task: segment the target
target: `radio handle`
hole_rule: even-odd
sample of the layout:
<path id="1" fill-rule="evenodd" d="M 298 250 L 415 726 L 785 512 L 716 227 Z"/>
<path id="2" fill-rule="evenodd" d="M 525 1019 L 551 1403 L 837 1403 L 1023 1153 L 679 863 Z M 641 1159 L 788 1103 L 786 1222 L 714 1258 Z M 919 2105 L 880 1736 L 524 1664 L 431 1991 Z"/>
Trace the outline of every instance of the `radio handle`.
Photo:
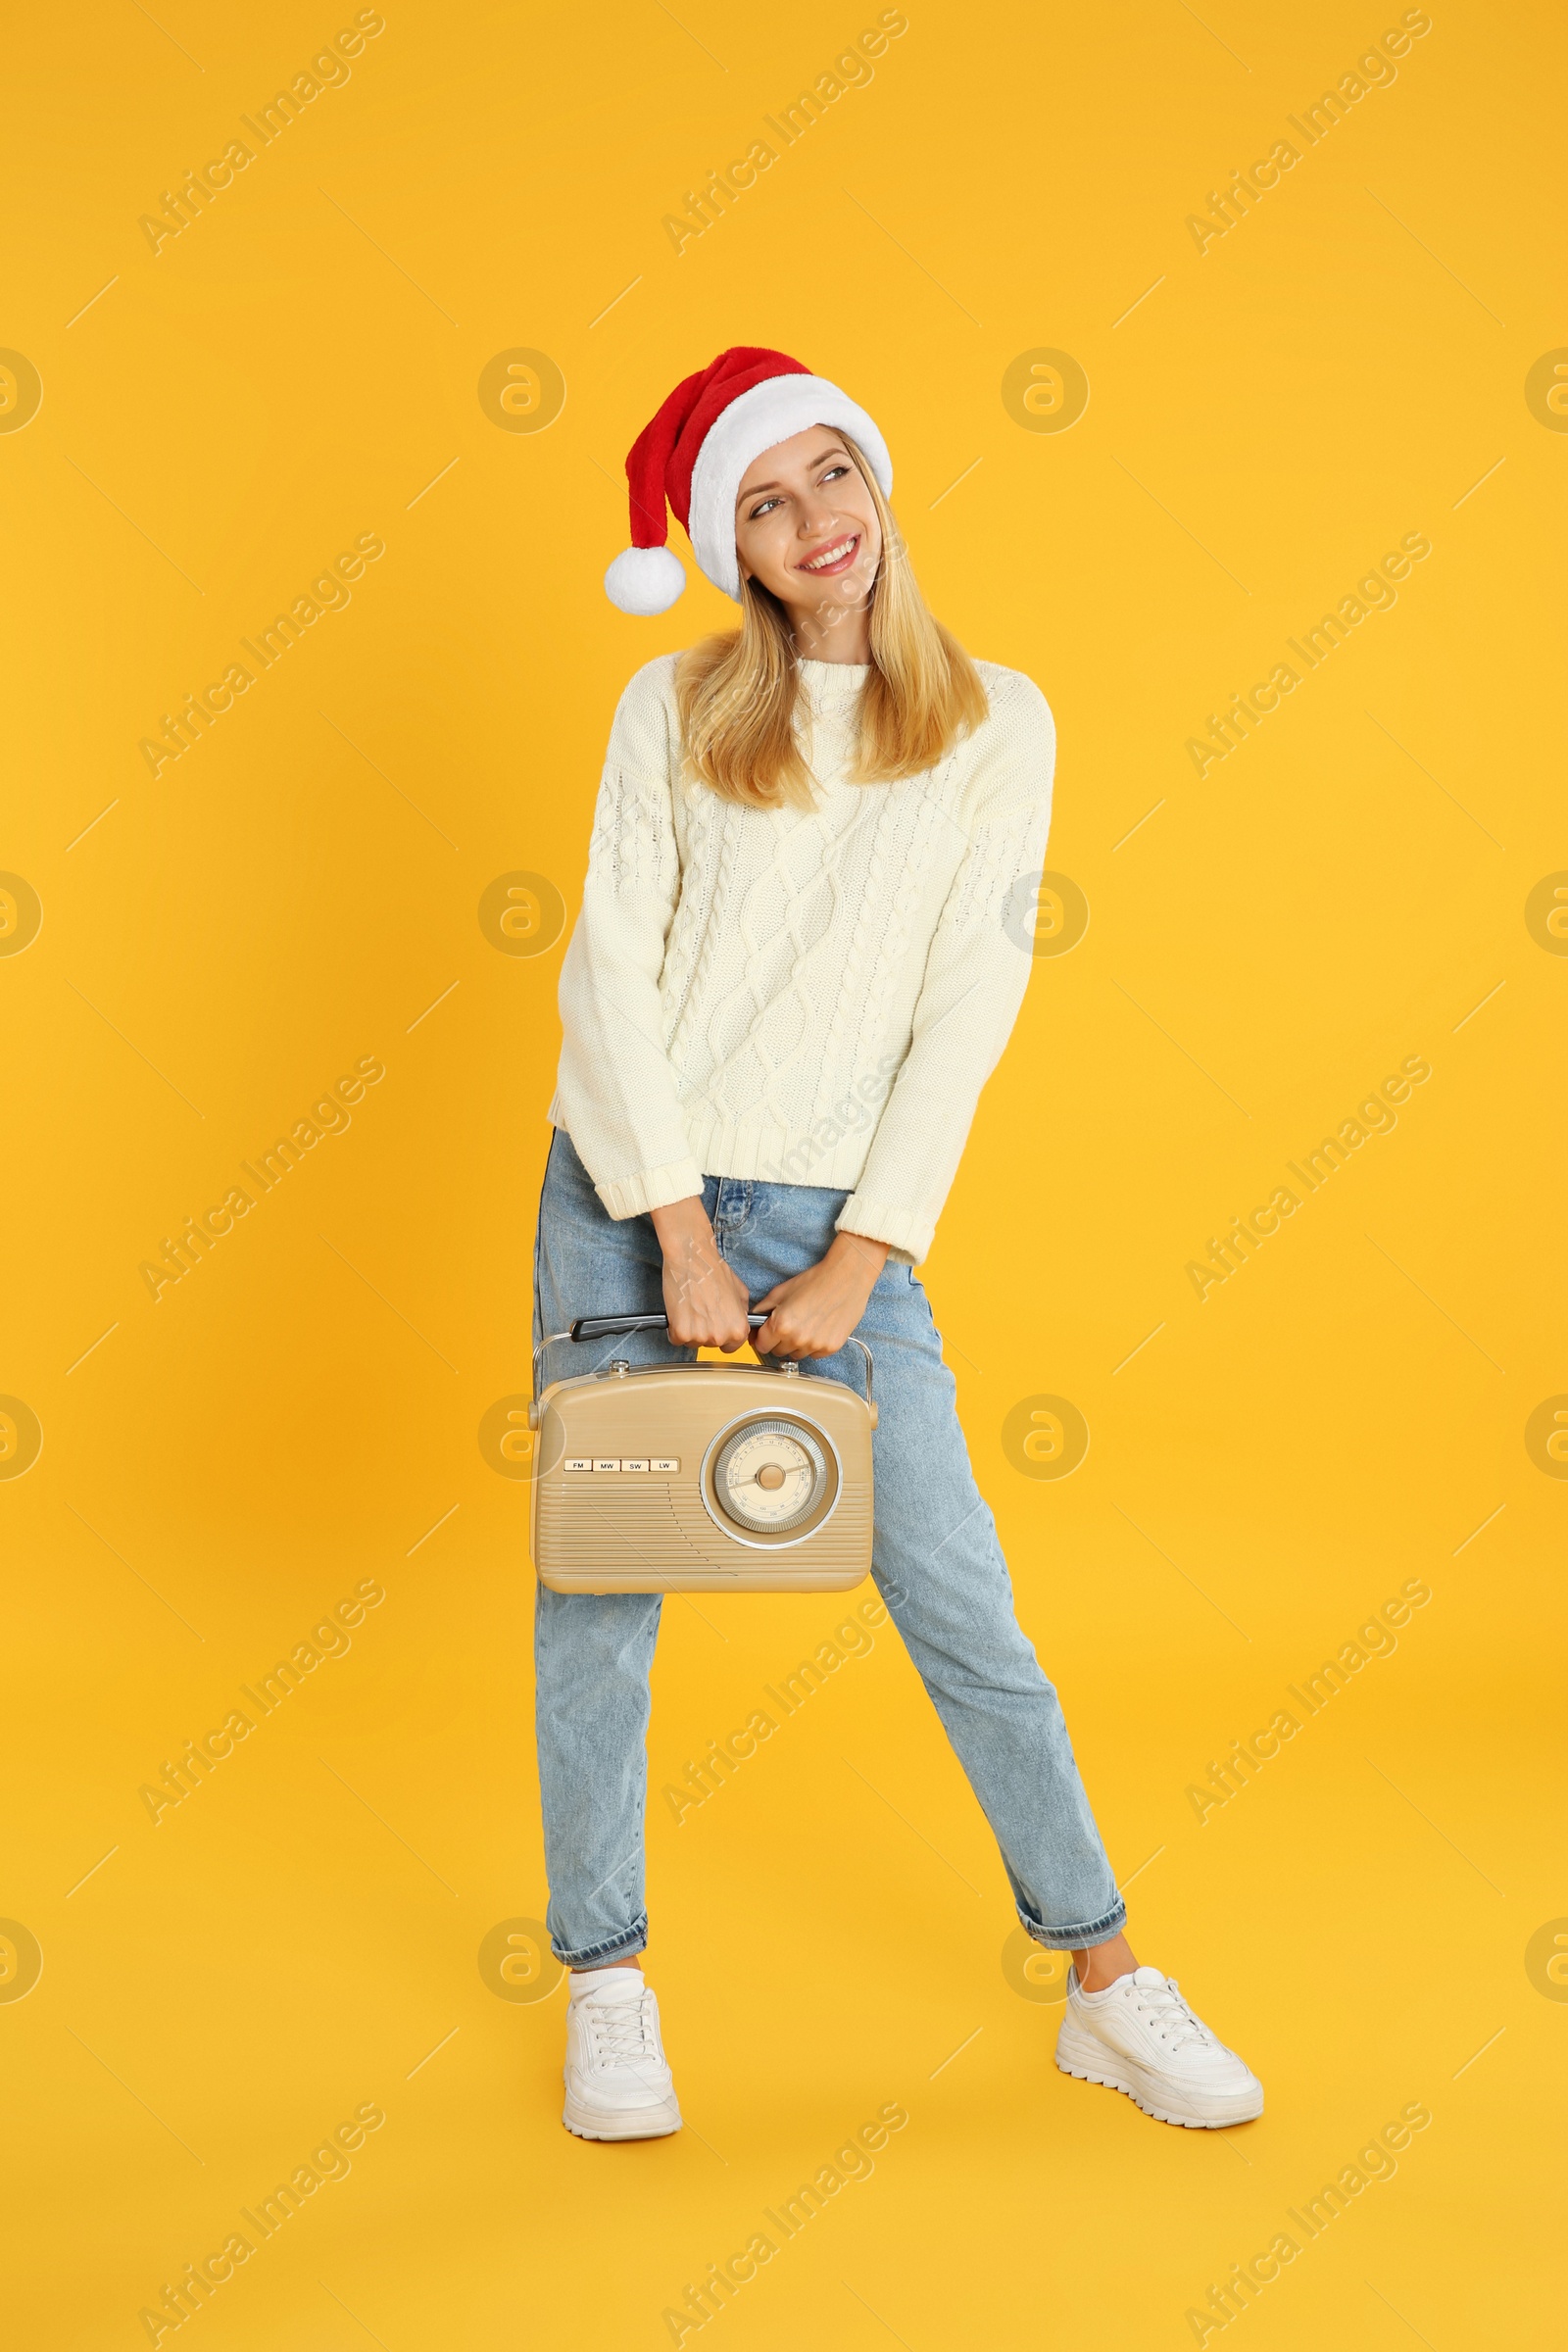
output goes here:
<path id="1" fill-rule="evenodd" d="M 667 1316 L 662 1312 L 645 1314 L 595 1316 L 579 1318 L 570 1325 L 568 1336 L 574 1343 L 626 1335 L 643 1330 L 667 1329 Z M 748 1315 L 748 1323 L 754 1328 L 760 1328 L 768 1318 L 767 1313 L 751 1310 Z"/>
<path id="2" fill-rule="evenodd" d="M 667 1316 L 662 1313 L 579 1317 L 566 1330 L 546 1336 L 533 1350 L 529 1425 L 535 1426 L 538 1406 L 540 1363 L 544 1347 L 568 1340 L 579 1343 L 627 1335 L 644 1330 L 667 1330 Z M 870 1347 L 854 1334 L 849 1344 L 859 1348 L 865 1364 L 866 1401 L 875 1427 L 876 1417 L 873 1389 L 874 1366 Z M 768 1312 L 750 1310 L 747 1319 L 754 1331 L 768 1321 Z"/>

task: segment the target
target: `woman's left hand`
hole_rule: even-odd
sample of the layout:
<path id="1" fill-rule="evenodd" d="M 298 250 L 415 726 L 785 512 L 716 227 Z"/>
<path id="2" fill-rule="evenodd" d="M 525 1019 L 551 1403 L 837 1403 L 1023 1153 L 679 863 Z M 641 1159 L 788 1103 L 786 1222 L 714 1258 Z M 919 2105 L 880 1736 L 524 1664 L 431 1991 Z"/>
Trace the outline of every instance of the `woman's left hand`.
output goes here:
<path id="1" fill-rule="evenodd" d="M 821 1261 L 776 1285 L 755 1304 L 757 1309 L 769 1309 L 769 1320 L 753 1335 L 755 1351 L 790 1360 L 835 1355 L 844 1348 L 859 1323 L 889 1251 L 889 1245 L 841 1230 Z"/>

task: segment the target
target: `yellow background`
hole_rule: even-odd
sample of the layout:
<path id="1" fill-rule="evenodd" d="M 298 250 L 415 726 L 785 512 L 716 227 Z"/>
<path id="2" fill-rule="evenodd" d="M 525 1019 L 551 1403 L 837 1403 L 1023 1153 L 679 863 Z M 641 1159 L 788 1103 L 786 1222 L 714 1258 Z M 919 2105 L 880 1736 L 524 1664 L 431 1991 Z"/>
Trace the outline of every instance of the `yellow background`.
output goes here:
<path id="1" fill-rule="evenodd" d="M 704 2331 L 737 2345 L 1183 2344 L 1194 2306 L 1412 2100 L 1433 2124 L 1246 2316 L 1259 2346 L 1546 2345 L 1547 2105 L 1568 2013 L 1525 1949 L 1568 1905 L 1546 1822 L 1565 1486 L 1526 1452 L 1528 1416 L 1563 1389 L 1559 956 L 1526 928 L 1529 892 L 1568 863 L 1557 766 L 1556 486 L 1568 446 L 1525 402 L 1527 370 L 1568 339 L 1555 253 L 1564 31 L 1550 8 L 1440 4 L 1397 71 L 1201 256 L 1185 224 L 1400 12 L 1124 5 L 1074 12 L 910 2 L 907 32 L 718 222 L 677 256 L 661 221 L 877 17 L 850 6 L 454 10 L 388 0 L 384 33 L 178 237 L 152 253 L 137 220 L 298 73 L 352 10 L 93 6 L 14 25 L 2 342 L 39 370 L 43 407 L 0 445 L 6 514 L 6 821 L 0 860 L 40 894 L 43 929 L 0 967 L 9 1056 L 10 1290 L 0 1386 L 38 1415 L 42 1455 L 0 1493 L 6 1527 L 6 1916 L 38 1939 L 43 1976 L 1 2009 L 17 2340 L 96 2349 L 148 2340 L 137 2315 L 365 2101 L 387 2123 L 190 2324 L 216 2348 L 667 2343 L 662 2313 L 889 2100 L 909 2125 Z M 542 874 L 575 909 L 603 738 L 632 667 L 727 617 L 703 580 L 659 622 L 612 613 L 599 582 L 626 535 L 623 452 L 674 380 L 739 339 L 796 352 L 877 415 L 921 583 L 971 649 L 1040 680 L 1061 737 L 1051 862 L 1087 896 L 1088 934 L 1039 967 L 925 1270 L 977 1466 L 1132 1905 L 1134 1936 L 1265 2078 L 1268 2113 L 1244 2132 L 1179 2134 L 1053 2069 L 1055 2008 L 1018 1996 L 1001 1964 L 1013 1917 L 990 1837 L 890 1629 L 679 1828 L 658 1792 L 843 1618 L 826 1599 L 668 1605 L 651 1745 L 652 1966 L 690 2129 L 645 2148 L 588 2147 L 560 2129 L 562 1997 L 500 1999 L 476 1960 L 490 1930 L 545 1910 L 532 1754 L 526 1486 L 495 1475 L 476 1439 L 486 1409 L 521 1390 L 560 953 L 499 954 L 476 911 L 496 876 Z M 1433 554 L 1241 750 L 1198 779 L 1184 744 L 1411 530 Z M 364 1055 L 386 1077 L 200 1267 L 153 1303 L 137 1267 Z M 152 778 L 137 744 L 363 532 L 387 553 L 196 747 Z M 1184 1267 L 1410 1054 L 1433 1076 L 1250 1262 L 1200 1303 Z M 1187 1788 L 1413 1577 L 1434 1598 L 1242 1795 L 1199 1824 Z M 387 1598 L 200 1789 L 153 1826 L 137 1791 L 365 1579 Z M 1004 371 L 1041 346 L 1075 357 L 1092 399 L 1070 431 L 1025 432 L 1002 403 Z M 1001 1445 L 1006 1413 L 1045 1393 L 1085 1414 L 1090 1452 L 1064 1481 L 1021 1477 Z M 519 346 L 550 355 L 568 390 L 548 431 L 503 432 L 476 395 L 486 363 Z"/>

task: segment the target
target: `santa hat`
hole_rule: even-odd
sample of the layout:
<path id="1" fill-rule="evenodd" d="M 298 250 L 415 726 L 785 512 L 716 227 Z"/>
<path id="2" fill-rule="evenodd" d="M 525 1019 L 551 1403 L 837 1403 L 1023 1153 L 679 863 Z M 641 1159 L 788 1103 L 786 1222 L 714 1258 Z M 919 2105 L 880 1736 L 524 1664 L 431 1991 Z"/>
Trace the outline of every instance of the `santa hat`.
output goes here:
<path id="1" fill-rule="evenodd" d="M 872 418 L 840 389 L 782 353 L 758 347 L 733 347 L 677 386 L 637 439 L 627 459 L 632 544 L 609 565 L 604 582 L 612 603 L 627 614 L 654 615 L 669 609 L 683 592 L 686 577 L 680 562 L 667 545 L 666 503 L 687 532 L 698 564 L 708 578 L 738 604 L 741 594 L 734 526 L 735 498 L 747 469 L 761 453 L 814 424 L 837 426 L 854 437 L 885 496 L 892 494 L 892 465 L 885 443 Z"/>

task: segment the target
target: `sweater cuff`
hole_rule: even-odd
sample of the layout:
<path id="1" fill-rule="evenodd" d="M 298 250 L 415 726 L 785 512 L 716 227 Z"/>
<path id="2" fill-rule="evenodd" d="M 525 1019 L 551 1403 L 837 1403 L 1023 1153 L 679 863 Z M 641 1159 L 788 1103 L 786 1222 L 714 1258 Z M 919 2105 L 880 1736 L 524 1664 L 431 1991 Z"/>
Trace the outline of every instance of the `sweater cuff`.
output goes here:
<path id="1" fill-rule="evenodd" d="M 857 1192 L 847 1200 L 836 1222 L 836 1228 L 887 1243 L 892 1258 L 914 1267 L 924 1260 L 934 1238 L 934 1220 Z"/>
<path id="2" fill-rule="evenodd" d="M 616 1221 L 642 1214 L 683 1199 L 704 1194 L 704 1178 L 695 1160 L 689 1157 L 609 1183 L 595 1183 L 595 1191 L 611 1217 Z"/>

